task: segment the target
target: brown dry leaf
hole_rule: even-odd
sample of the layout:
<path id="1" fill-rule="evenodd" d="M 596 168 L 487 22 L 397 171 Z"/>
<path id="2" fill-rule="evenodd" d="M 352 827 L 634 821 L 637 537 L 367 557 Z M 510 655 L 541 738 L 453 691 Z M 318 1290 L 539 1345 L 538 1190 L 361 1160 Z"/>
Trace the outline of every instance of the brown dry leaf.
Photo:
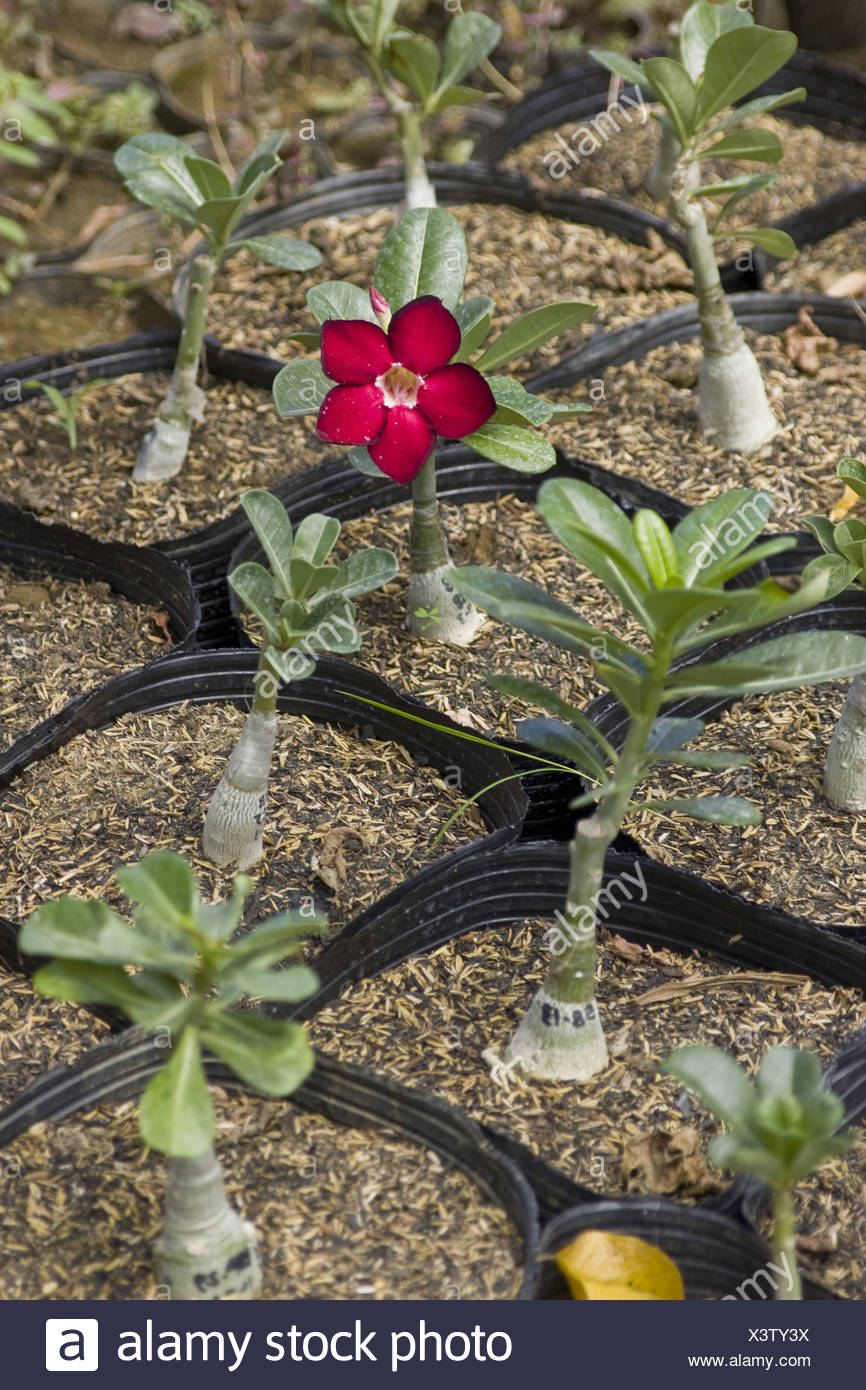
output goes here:
<path id="1" fill-rule="evenodd" d="M 690 976 L 657 986 L 637 997 L 636 1004 L 658 1003 L 685 996 L 694 991 L 702 992 L 725 987 L 747 987 L 752 984 L 770 985 L 775 987 L 800 986 L 806 982 L 806 976 L 779 972 L 742 971 L 710 977 Z"/>
<path id="2" fill-rule="evenodd" d="M 169 616 L 167 612 L 160 610 L 151 614 L 151 620 L 154 626 L 161 635 L 167 647 L 171 647 L 173 643 L 169 627 Z"/>
<path id="3" fill-rule="evenodd" d="M 836 350 L 838 345 L 836 340 L 825 335 L 814 322 L 807 307 L 803 307 L 799 310 L 797 322 L 786 329 L 782 335 L 786 354 L 791 362 L 800 370 L 808 374 L 815 374 L 820 368 L 819 353 Z"/>
<path id="4" fill-rule="evenodd" d="M 360 830 L 350 827 L 333 827 L 326 834 L 320 851 L 311 857 L 311 867 L 321 881 L 334 892 L 338 892 L 346 881 L 348 872 L 348 867 L 345 854 L 345 847 L 348 841 L 355 840 L 363 851 L 369 848 L 369 840 Z"/>
<path id="5" fill-rule="evenodd" d="M 622 960 L 636 963 L 642 960 L 644 952 L 639 943 L 628 941 L 617 933 L 608 939 L 606 946 L 610 953 Z"/>
<path id="6" fill-rule="evenodd" d="M 670 1194 L 686 1189 L 695 1194 L 717 1189 L 718 1183 L 707 1162 L 701 1135 L 692 1127 L 684 1127 L 673 1134 L 661 1129 L 654 1129 L 650 1134 L 626 1143 L 623 1150 L 621 1165 L 628 1191 L 638 1191 L 659 1194 Z"/>
<path id="7" fill-rule="evenodd" d="M 866 270 L 851 271 L 842 276 L 826 289 L 825 293 L 831 297 L 859 297 L 866 294 Z"/>
<path id="8" fill-rule="evenodd" d="M 486 733 L 488 727 L 484 720 L 466 706 L 458 709 L 446 711 L 454 722 L 468 729 L 481 733 Z"/>

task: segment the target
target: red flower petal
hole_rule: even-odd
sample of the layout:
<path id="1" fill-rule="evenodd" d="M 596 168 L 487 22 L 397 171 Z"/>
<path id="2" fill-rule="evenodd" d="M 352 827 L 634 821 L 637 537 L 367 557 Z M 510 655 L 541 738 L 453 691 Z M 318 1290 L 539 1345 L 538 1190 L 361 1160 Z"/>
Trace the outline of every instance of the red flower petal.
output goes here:
<path id="1" fill-rule="evenodd" d="M 375 462 L 389 477 L 402 484 L 408 483 L 420 470 L 431 453 L 435 440 L 435 433 L 431 425 L 420 412 L 410 407 L 397 406 L 387 411 L 387 421 L 383 435 L 368 451 Z"/>
<path id="2" fill-rule="evenodd" d="M 328 320 L 322 325 L 321 344 L 321 364 L 326 376 L 342 384 L 358 385 L 372 382 L 392 365 L 393 358 L 386 335 L 378 325 L 362 320 Z"/>
<path id="3" fill-rule="evenodd" d="M 445 365 L 459 348 L 461 335 L 457 321 L 437 297 L 430 295 L 416 298 L 394 314 L 388 330 L 388 340 L 393 359 L 421 376 Z"/>
<path id="4" fill-rule="evenodd" d="M 436 369 L 427 377 L 418 394 L 417 405 L 437 432 L 444 437 L 455 439 L 474 432 L 490 418 L 496 409 L 496 402 L 490 387 L 479 371 L 467 364 L 454 364 Z"/>
<path id="5" fill-rule="evenodd" d="M 383 394 L 380 388 L 370 384 L 357 386 L 336 386 L 326 396 L 320 408 L 316 427 L 319 438 L 333 443 L 357 445 L 368 444 L 378 438 L 385 426 L 387 413 L 383 401 Z"/>

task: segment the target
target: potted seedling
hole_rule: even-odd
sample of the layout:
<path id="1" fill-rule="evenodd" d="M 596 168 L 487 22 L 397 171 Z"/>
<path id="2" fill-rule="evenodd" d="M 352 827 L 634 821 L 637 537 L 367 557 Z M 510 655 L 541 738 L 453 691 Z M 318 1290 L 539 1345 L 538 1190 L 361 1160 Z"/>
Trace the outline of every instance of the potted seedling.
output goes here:
<path id="1" fill-rule="evenodd" d="M 792 1189 L 830 1157 L 845 1153 L 857 1139 L 854 1131 L 837 1132 L 845 1114 L 842 1101 L 823 1085 L 819 1060 L 809 1052 L 785 1046 L 774 1046 L 764 1054 L 754 1083 L 726 1051 L 710 1046 L 686 1046 L 675 1051 L 661 1069 L 687 1086 L 709 1110 L 726 1124 L 728 1132 L 711 1141 L 709 1158 L 720 1167 L 758 1178 L 771 1189 L 773 1204 L 772 1248 L 774 1265 L 786 1280 L 777 1285 L 777 1299 L 798 1301 L 802 1296 L 796 1251 Z"/>
<path id="2" fill-rule="evenodd" d="M 273 385 L 274 400 L 280 416 L 316 415 L 319 438 L 351 447 L 348 460 L 363 473 L 384 474 L 412 490 L 408 627 L 428 639 L 468 645 L 483 619 L 446 579 L 451 565 L 437 498 L 435 447 L 437 436 L 462 440 L 482 456 L 522 473 L 546 472 L 555 462 L 554 449 L 536 430 L 550 419 L 590 408 L 584 404 L 553 404 L 527 392 L 517 380 L 492 372 L 589 318 L 595 307 L 580 301 L 566 301 L 533 309 L 507 327 L 470 363 L 490 332 L 494 300 L 482 294 L 460 302 L 467 270 L 467 248 L 461 224 L 442 208 L 412 210 L 385 236 L 369 293 L 347 282 L 332 282 L 311 288 L 306 299 L 320 326 L 321 359 L 296 359 L 281 370 Z"/>
<path id="3" fill-rule="evenodd" d="M 19 939 L 23 952 L 53 958 L 34 973 L 33 984 L 41 994 L 75 1003 L 114 1007 L 168 1050 L 165 1063 L 148 1083 L 139 1106 L 141 1137 L 149 1147 L 168 1156 L 164 1225 L 155 1247 L 156 1279 L 175 1300 L 254 1296 L 261 1283 L 255 1230 L 229 1206 L 214 1148 L 215 1118 L 202 1060 L 204 1050 L 219 1057 L 247 1085 L 263 1095 L 284 1096 L 293 1091 L 309 1073 L 315 1060 L 302 1025 L 236 1007 L 248 999 L 297 1002 L 316 990 L 317 978 L 305 964 L 271 969 L 298 952 L 302 936 L 326 929 L 326 919 L 312 912 L 289 912 L 269 919 L 233 942 L 252 880 L 238 875 L 231 899 L 203 904 L 197 880 L 185 859 L 172 852 L 154 852 L 138 863 L 117 868 L 115 878 L 134 906 L 132 926 L 101 900 L 67 896 L 45 903 L 24 923 Z"/>
<path id="4" fill-rule="evenodd" d="M 803 88 L 751 99 L 735 107 L 782 67 L 797 49 L 796 35 L 755 25 L 750 14 L 734 4 L 721 5 L 695 0 L 683 21 L 679 60 L 660 56 L 636 62 L 611 52 L 594 51 L 594 56 L 612 72 L 649 90 L 664 109 L 660 118 L 668 151 L 671 213 L 685 233 L 694 281 L 703 352 L 699 378 L 699 419 L 708 441 L 728 451 L 752 452 L 771 440 L 779 425 L 769 404 L 758 365 L 721 285 L 714 243 L 733 236 L 782 258 L 796 249 L 788 233 L 768 227 L 728 228 L 725 221 L 742 199 L 774 182 L 773 174 L 741 175 L 719 183 L 703 184 L 699 167 L 706 158 L 772 163 L 782 158 L 783 146 L 776 133 L 747 124 L 754 117 L 806 96 Z M 708 222 L 707 207 L 715 208 Z"/>
<path id="5" fill-rule="evenodd" d="M 158 417 L 141 446 L 132 478 L 145 483 L 176 475 L 186 458 L 193 423 L 202 420 L 205 398 L 198 381 L 210 290 L 214 275 L 226 257 L 242 247 L 265 262 L 287 270 L 304 271 L 320 263 L 321 255 L 310 243 L 282 234 L 235 238 L 236 227 L 254 199 L 281 164 L 277 154 L 286 132 L 273 133 L 251 153 L 232 182 L 216 162 L 198 157 L 183 140 L 159 131 L 133 137 L 116 152 L 115 163 L 128 191 L 136 200 L 202 232 L 204 246 L 195 254 L 184 278 L 181 334 L 171 384 Z"/>
<path id="6" fill-rule="evenodd" d="M 824 793 L 828 800 L 839 809 L 860 812 L 866 809 L 866 677 L 857 674 L 852 682 L 828 749 L 824 770 Z M 866 587 L 866 524 L 855 518 L 845 518 L 835 525 L 826 516 L 810 516 L 804 523 L 815 536 L 826 553 L 840 557 L 854 568 L 853 582 Z M 844 458 L 836 471 L 854 499 L 866 497 L 866 468 L 855 458 Z"/>
<path id="7" fill-rule="evenodd" d="M 406 172 L 406 209 L 434 207 L 437 199 L 426 170 L 425 127 L 432 116 L 452 106 L 460 106 L 483 98 L 489 94 L 460 84 L 480 64 L 484 64 L 501 36 L 500 26 L 479 11 L 459 13 L 452 17 L 446 30 L 441 55 L 436 43 L 397 20 L 398 0 L 376 0 L 370 4 L 356 4 L 349 0 L 327 0 L 327 10 L 336 23 L 355 39 L 372 78 L 396 123 Z"/>
<path id="8" fill-rule="evenodd" d="M 65 397 L 57 387 L 34 378 L 23 383 L 26 387 L 39 389 L 54 406 L 55 416 L 54 422 L 65 431 L 71 452 L 76 452 L 78 444 L 78 412 L 83 399 L 92 391 L 107 383 L 106 379 L 97 377 L 92 379 Z"/>
<path id="9" fill-rule="evenodd" d="M 255 488 L 240 499 L 269 563 L 244 562 L 231 573 L 228 580 L 244 604 L 261 624 L 260 655 L 250 712 L 207 809 L 202 842 L 204 853 L 219 866 L 235 862 L 241 870 L 254 866 L 261 859 L 268 781 L 277 728 L 276 700 L 281 685 L 310 676 L 321 653 L 344 654 L 357 651 L 361 643 L 352 598 L 381 586 L 397 573 L 396 557 L 382 547 L 359 550 L 337 565 L 326 563 L 341 532 L 340 521 L 317 513 L 305 517 L 294 531 L 283 504 L 272 494 Z"/>
<path id="10" fill-rule="evenodd" d="M 695 697 L 725 699 L 737 694 L 795 688 L 866 671 L 866 639 L 850 633 L 808 631 L 776 638 L 720 655 L 715 643 L 749 633 L 829 599 L 849 583 L 856 569 L 838 556 L 820 556 L 805 568 L 798 592 L 790 594 L 771 581 L 730 590 L 724 585 L 759 560 L 793 546 L 793 537 L 778 537 L 752 547 L 773 505 L 768 494 L 736 489 L 690 512 L 672 531 L 654 511 L 640 510 L 632 519 L 599 490 L 576 480 L 547 480 L 539 490 L 538 509 L 557 539 L 607 587 L 642 628 L 646 639 L 640 647 L 592 626 L 578 611 L 520 578 L 485 566 L 454 570 L 450 581 L 459 592 L 495 617 L 589 659 L 597 679 L 615 695 L 629 718 L 623 746 L 616 748 L 579 709 L 536 682 L 501 675 L 492 682 L 504 693 L 530 701 L 551 715 L 518 724 L 518 735 L 546 755 L 570 759 L 593 785 L 570 804 L 584 815 L 577 821 L 571 848 L 571 871 L 564 914 L 547 939 L 552 957 L 546 978 L 510 1043 L 504 1061 L 539 1078 L 585 1080 L 606 1066 L 607 1051 L 595 996 L 597 908 L 602 893 L 605 856 L 631 807 L 668 814 L 675 812 L 718 823 L 740 826 L 760 823 L 758 808 L 741 797 L 699 797 L 633 800 L 636 789 L 663 763 L 715 768 L 741 765 L 747 759 L 736 753 L 690 750 L 688 745 L 704 728 L 703 720 L 663 712 L 671 703 Z"/>
<path id="11" fill-rule="evenodd" d="M 0 168 L 5 161 L 26 168 L 36 167 L 41 163 L 38 148 L 57 144 L 54 126 L 68 123 L 68 113 L 62 103 L 49 96 L 42 81 L 8 67 L 0 60 Z M 17 215 L 22 205 L 11 199 L 3 199 L 4 212 L 0 216 L 0 243 L 8 241 L 15 250 L 0 250 L 0 295 L 8 294 L 12 287 L 12 281 L 24 266 L 28 234 Z"/>

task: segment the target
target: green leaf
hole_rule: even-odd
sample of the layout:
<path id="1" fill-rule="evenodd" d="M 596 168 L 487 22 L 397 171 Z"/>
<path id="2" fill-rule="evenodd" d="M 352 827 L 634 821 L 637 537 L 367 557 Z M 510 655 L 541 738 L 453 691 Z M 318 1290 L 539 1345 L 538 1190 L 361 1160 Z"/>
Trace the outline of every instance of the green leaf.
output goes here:
<path id="1" fill-rule="evenodd" d="M 837 467 L 837 476 L 861 498 L 866 498 L 866 469 L 861 462 L 852 457 L 843 458 Z"/>
<path id="2" fill-rule="evenodd" d="M 767 175 L 759 176 L 743 174 L 717 183 L 706 185 L 701 185 L 689 191 L 689 199 L 696 199 L 706 197 L 718 197 L 728 193 L 743 193 L 756 177 L 768 178 L 773 182 L 778 175 Z"/>
<path id="3" fill-rule="evenodd" d="M 834 528 L 833 536 L 835 550 L 860 571 L 866 568 L 866 525 L 857 518 L 844 521 Z"/>
<path id="4" fill-rule="evenodd" d="M 713 158 L 724 158 L 734 160 L 754 160 L 774 163 L 780 161 L 784 153 L 781 139 L 773 132 L 758 128 L 732 132 L 702 149 L 702 157 Z"/>
<path id="5" fill-rule="evenodd" d="M 230 198 L 232 194 L 231 184 L 222 169 L 213 161 L 187 154 L 185 165 L 195 184 L 201 200 L 216 198 Z"/>
<path id="6" fill-rule="evenodd" d="M 403 32 L 392 36 L 388 44 L 385 59 L 386 66 L 391 73 L 408 86 L 425 102 L 435 91 L 440 65 L 440 58 L 437 46 L 427 37 L 417 34 Z"/>
<path id="7" fill-rule="evenodd" d="M 678 812 L 695 819 L 732 826 L 749 826 L 760 825 L 762 818 L 761 812 L 750 802 L 740 797 L 706 796 L 708 797 L 651 799 L 634 804 L 639 807 L 665 813 Z M 688 762 L 684 756 L 677 761 Z"/>
<path id="8" fill-rule="evenodd" d="M 233 891 L 228 899 L 201 905 L 197 914 L 199 930 L 208 938 L 215 941 L 227 941 L 231 936 L 238 925 L 242 916 L 244 903 L 253 888 L 253 881 L 248 875 L 238 874 L 233 878 Z"/>
<path id="9" fill-rule="evenodd" d="M 369 322 L 377 323 L 368 294 L 354 284 L 340 281 L 336 282 L 325 282 L 311 288 L 306 295 L 307 304 L 317 321 L 321 324 L 329 320 L 353 320 L 362 319 Z"/>
<path id="10" fill-rule="evenodd" d="M 214 239 L 221 243 L 228 239 L 244 212 L 243 204 L 237 197 L 231 196 L 226 198 L 214 198 L 201 203 L 197 210 L 196 220 L 202 227 L 212 233 Z"/>
<path id="11" fill-rule="evenodd" d="M 60 418 L 65 419 L 70 409 L 69 404 L 59 389 L 49 383 L 34 378 L 24 381 L 24 387 L 36 389 L 42 392 L 51 403 Z"/>
<path id="12" fill-rule="evenodd" d="M 279 632 L 275 616 L 276 597 L 273 577 L 263 566 L 256 562 L 244 562 L 233 570 L 228 577 L 229 583 L 246 608 L 262 622 L 269 642 L 279 642 Z"/>
<path id="13" fill-rule="evenodd" d="M 149 971 L 131 975 L 121 966 L 96 965 L 90 962 L 55 960 L 35 972 L 32 985 L 42 995 L 79 1004 L 97 1004 L 119 1008 L 135 1024 L 156 1027 L 171 1019 L 176 1027 L 182 1013 L 188 1011 L 188 1002 L 177 980 Z"/>
<path id="14" fill-rule="evenodd" d="M 221 990 L 222 997 L 233 999 L 244 997 L 288 1003 L 294 1003 L 309 997 L 315 993 L 319 984 L 318 979 L 312 969 L 305 965 L 296 965 L 280 970 L 260 969 L 253 965 L 248 965 L 223 978 L 230 988 Z"/>
<path id="15" fill-rule="evenodd" d="M 675 60 L 667 57 L 648 58 L 642 63 L 643 72 L 649 79 L 654 91 L 669 112 L 681 144 L 686 144 L 693 131 L 698 97 L 694 83 L 683 65 Z"/>
<path id="16" fill-rule="evenodd" d="M 778 1159 L 757 1143 L 743 1143 L 730 1134 L 722 1134 L 713 1139 L 708 1148 L 708 1156 L 716 1166 L 755 1177 L 772 1187 L 778 1185 L 784 1173 Z"/>
<path id="17" fill-rule="evenodd" d="M 315 1059 L 303 1026 L 286 1020 L 266 1018 L 256 1013 L 221 1013 L 208 1018 L 202 1031 L 202 1043 L 230 1066 L 245 1083 L 261 1093 L 277 1096 L 285 1095 L 296 1089 L 312 1069 Z"/>
<path id="18" fill-rule="evenodd" d="M 481 455 L 518 472 L 531 474 L 543 472 L 554 466 L 556 459 L 554 447 L 541 437 L 518 425 L 497 423 L 492 420 L 473 433 L 464 437 L 463 442 L 473 448 Z"/>
<path id="19" fill-rule="evenodd" d="M 700 575 L 701 587 L 708 587 L 717 582 L 731 558 L 739 556 L 765 528 L 775 506 L 772 496 L 749 488 L 739 488 L 730 490 L 687 513 L 673 530 L 673 539 L 683 583 L 689 587 Z"/>
<path id="20" fill-rule="evenodd" d="M 195 958 L 190 953 L 167 949 L 127 924 L 104 903 L 94 899 L 82 899 L 66 896 L 45 903 L 24 923 L 19 938 L 20 948 L 27 953 L 107 965 L 141 964 L 150 965 L 179 978 L 186 978 Z"/>
<path id="21" fill-rule="evenodd" d="M 355 552 L 337 566 L 338 577 L 333 583 L 333 592 L 341 594 L 344 598 L 353 597 L 377 589 L 392 579 L 399 572 L 399 566 L 396 556 L 385 548 L 373 547 Z"/>
<path id="22" fill-rule="evenodd" d="M 737 633 L 741 633 L 813 608 L 830 599 L 847 587 L 856 577 L 857 567 L 838 557 L 824 555 L 812 560 L 801 573 L 799 588 L 791 594 L 770 580 L 750 590 L 726 591 L 725 601 L 730 613 L 721 616 L 706 627 L 691 640 L 680 644 L 682 650 Z"/>
<path id="23" fill-rule="evenodd" d="M 699 1045 L 680 1047 L 666 1060 L 661 1069 L 664 1074 L 673 1076 L 692 1091 L 703 1105 L 722 1120 L 736 1136 L 752 1137 L 750 1122 L 751 1109 L 756 1099 L 755 1090 L 745 1073 L 729 1055 L 715 1047 Z"/>
<path id="24" fill-rule="evenodd" d="M 518 382 L 504 376 L 487 377 L 488 382 L 498 406 L 503 407 L 516 418 L 517 423 L 525 422 L 531 425 L 540 426 L 548 420 L 553 412 L 549 403 L 530 393 Z M 491 423 L 499 422 L 499 411 L 497 417 Z"/>
<path id="25" fill-rule="evenodd" d="M 314 359 L 298 359 L 284 366 L 274 380 L 272 390 L 275 407 L 281 417 L 301 416 L 318 412 L 325 397 L 335 384 L 325 376 L 319 361 Z"/>
<path id="26" fill-rule="evenodd" d="M 803 525 L 815 536 L 825 553 L 838 556 L 839 552 L 835 543 L 835 525 L 825 516 L 811 516 L 803 518 Z"/>
<path id="27" fill-rule="evenodd" d="M 313 351 L 318 352 L 321 346 L 321 333 L 317 331 L 311 332 L 298 331 L 288 335 L 290 341 L 298 343 L 302 348 Z"/>
<path id="28" fill-rule="evenodd" d="M 149 854 L 138 863 L 119 866 L 115 869 L 115 878 L 129 899 L 150 909 L 159 920 L 172 927 L 189 928 L 194 924 L 200 902 L 198 882 L 188 862 L 179 854 L 169 851 L 157 851 Z"/>
<path id="29" fill-rule="evenodd" d="M 716 231 L 722 222 L 741 201 L 755 193 L 771 186 L 777 181 L 778 174 L 757 174 L 746 178 L 740 186 L 724 204 L 717 217 L 714 224 Z M 728 235 L 737 235 L 734 231 Z"/>
<path id="30" fill-rule="evenodd" d="M 775 257 L 782 259 L 789 257 L 796 252 L 797 247 L 792 237 L 786 232 L 778 228 L 738 228 L 734 234 L 737 240 L 750 242 Z"/>
<path id="31" fill-rule="evenodd" d="M 642 623 L 647 624 L 644 597 L 651 588 L 649 576 L 634 539 L 630 522 L 625 513 L 598 489 L 575 479 L 551 479 L 542 484 L 538 494 L 537 509 L 557 539 L 604 583 Z"/>
<path id="32" fill-rule="evenodd" d="M 586 321 L 595 311 L 595 306 L 582 301 L 561 301 L 531 310 L 506 328 L 484 352 L 475 364 L 480 371 L 488 371 L 516 358 L 530 354 L 539 346 Z"/>
<path id="33" fill-rule="evenodd" d="M 550 714 L 572 724 L 593 742 L 607 760 L 616 764 L 618 757 L 613 747 L 588 717 L 578 708 L 536 682 L 524 678 L 505 675 L 488 676 L 485 681 L 490 687 L 508 696 L 535 704 Z"/>
<path id="34" fill-rule="evenodd" d="M 658 756 L 680 750 L 684 745 L 700 735 L 705 729 L 705 722 L 698 718 L 674 716 L 659 716 L 653 723 L 646 745 L 646 753 Z"/>
<path id="35" fill-rule="evenodd" d="M 400 222 L 388 232 L 378 255 L 373 284 L 382 293 L 394 312 L 420 296 L 436 295 L 453 313 L 462 294 L 467 268 L 467 253 L 465 237 L 460 223 L 450 214 L 439 208 L 421 208 L 408 211 Z M 464 18 L 482 17 L 468 15 Z"/>
<path id="36" fill-rule="evenodd" d="M 476 296 L 457 306 L 455 316 L 461 331 L 461 344 L 452 361 L 457 362 L 465 362 L 490 332 L 490 313 L 495 306 L 493 300 L 488 296 Z"/>
<path id="37" fill-rule="evenodd" d="M 651 85 L 647 76 L 644 72 L 642 64 L 628 59 L 618 52 L 605 50 L 588 49 L 590 56 L 611 72 L 638 86 L 646 87 Z"/>
<path id="38" fill-rule="evenodd" d="M 283 684 L 289 684 L 295 681 L 307 678 L 315 669 L 316 662 L 313 658 L 296 649 L 285 651 L 276 646 L 269 646 L 265 653 L 266 659 L 276 673 Z"/>
<path id="39" fill-rule="evenodd" d="M 662 518 L 652 510 L 644 508 L 635 513 L 632 523 L 632 530 L 637 547 L 655 586 L 660 589 L 680 583 L 676 552 L 670 530 Z"/>
<path id="40" fill-rule="evenodd" d="M 850 633 L 808 631 L 777 638 L 755 645 L 744 652 L 712 662 L 691 664 L 671 672 L 667 681 L 669 698 L 717 693 L 742 694 L 789 689 L 850 677 L 866 669 L 866 638 Z"/>
<path id="41" fill-rule="evenodd" d="M 721 35 L 712 45 L 707 55 L 696 111 L 696 128 L 700 129 L 717 113 L 734 104 L 764 82 L 788 62 L 797 48 L 797 38 L 793 33 L 769 29 L 755 25 L 731 30 Z"/>
<path id="42" fill-rule="evenodd" d="M 500 99 L 500 94 L 457 85 L 441 91 L 428 103 L 427 110 L 428 114 L 434 114 L 454 106 L 465 106 L 477 101 L 495 101 Z"/>
<path id="43" fill-rule="evenodd" d="M 267 919 L 233 945 L 230 963 L 226 967 L 225 973 L 230 976 L 236 969 L 254 963 L 257 968 L 265 969 L 297 953 L 303 939 L 312 935 L 320 935 L 328 929 L 328 918 L 322 913 L 308 913 L 297 910 L 291 910 Z"/>
<path id="44" fill-rule="evenodd" d="M 459 13 L 450 23 L 445 36 L 442 69 L 437 91 L 442 92 L 461 83 L 496 46 L 502 34 L 500 26 L 487 16 L 479 12 Z"/>
<path id="45" fill-rule="evenodd" d="M 243 247 L 265 263 L 292 271 L 305 271 L 318 265 L 322 259 L 321 252 L 311 243 L 298 238 L 282 234 L 273 234 L 248 238 L 231 243 L 232 247 Z"/>
<path id="46" fill-rule="evenodd" d="M 25 245 L 27 242 L 27 234 L 21 226 L 10 218 L 5 216 L 0 216 L 0 236 L 4 237 L 18 245 Z M 0 156 L 2 156 L 2 145 L 0 145 Z"/>
<path id="47" fill-rule="evenodd" d="M 279 596 L 286 598 L 292 595 L 290 571 L 290 563 L 293 551 L 293 541 L 291 521 L 283 504 L 274 494 L 262 489 L 250 489 L 241 495 L 241 503 L 266 554 Z"/>
<path id="48" fill-rule="evenodd" d="M 150 132 L 131 138 L 115 153 L 114 162 L 130 193 L 139 201 L 195 226 L 196 210 L 202 201 L 197 184 L 187 167 L 186 162 L 191 153 L 189 145 L 176 137 L 160 132 Z"/>
<path id="49" fill-rule="evenodd" d="M 360 473 L 365 476 L 375 477 L 381 479 L 388 476 L 373 461 L 366 446 L 353 446 L 346 455 L 346 461 Z"/>
<path id="50" fill-rule="evenodd" d="M 183 1032 L 167 1063 L 150 1081 L 141 1098 L 139 1117 L 141 1133 L 145 1143 L 153 1149 L 177 1157 L 197 1157 L 207 1152 L 212 1145 L 215 1133 L 215 1115 L 201 1060 L 199 1033 L 194 1027 L 186 1027 Z"/>
<path id="51" fill-rule="evenodd" d="M 375 53 L 380 53 L 387 38 L 393 27 L 395 16 L 401 0 L 373 0 L 372 11 L 372 46 Z"/>
<path id="52" fill-rule="evenodd" d="M 538 717 L 521 721 L 516 725 L 516 733 L 519 738 L 552 757 L 570 760 L 582 771 L 587 773 L 597 782 L 604 782 L 607 776 L 605 766 L 599 758 L 595 746 L 578 730 L 555 719 Z"/>
<path id="53" fill-rule="evenodd" d="M 782 105 L 805 100 L 807 95 L 806 88 L 799 87 L 780 94 L 768 95 L 754 99 L 737 107 L 731 114 L 715 124 L 707 134 L 711 137 L 722 131 L 736 126 L 744 121 L 777 108 Z"/>
<path id="54" fill-rule="evenodd" d="M 683 17 L 680 27 L 680 54 L 682 61 L 692 80 L 697 83 L 704 70 L 708 52 L 720 35 L 733 29 L 753 24 L 753 17 L 748 11 L 731 4 L 716 4 L 706 0 L 694 0 Z"/>
<path id="55" fill-rule="evenodd" d="M 295 531 L 292 554 L 294 559 L 304 560 L 314 567 L 323 565 L 335 545 L 341 530 L 339 519 L 321 514 L 310 514 L 301 521 Z"/>
<path id="56" fill-rule="evenodd" d="M 247 207 L 261 187 L 265 184 L 282 162 L 277 154 L 286 136 L 285 129 L 273 133 L 264 139 L 251 153 L 241 167 L 235 180 L 233 192 L 244 200 L 244 207 Z"/>

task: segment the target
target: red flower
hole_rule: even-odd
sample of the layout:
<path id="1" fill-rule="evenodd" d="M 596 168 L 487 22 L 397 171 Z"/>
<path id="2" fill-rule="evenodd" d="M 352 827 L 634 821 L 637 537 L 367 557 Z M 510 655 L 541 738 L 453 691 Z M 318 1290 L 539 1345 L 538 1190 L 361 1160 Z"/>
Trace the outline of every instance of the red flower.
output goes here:
<path id="1" fill-rule="evenodd" d="M 338 383 L 323 400 L 317 419 L 317 436 L 332 443 L 369 446 L 371 458 L 385 473 L 401 484 L 409 483 L 431 455 L 437 434 L 453 440 L 474 432 L 488 420 L 497 408 L 493 393 L 481 373 L 467 364 L 447 365 L 461 343 L 459 323 L 437 297 L 428 294 L 410 302 L 392 316 L 387 333 L 377 325 L 364 320 L 327 320 L 322 327 L 321 362 L 325 374 Z"/>

